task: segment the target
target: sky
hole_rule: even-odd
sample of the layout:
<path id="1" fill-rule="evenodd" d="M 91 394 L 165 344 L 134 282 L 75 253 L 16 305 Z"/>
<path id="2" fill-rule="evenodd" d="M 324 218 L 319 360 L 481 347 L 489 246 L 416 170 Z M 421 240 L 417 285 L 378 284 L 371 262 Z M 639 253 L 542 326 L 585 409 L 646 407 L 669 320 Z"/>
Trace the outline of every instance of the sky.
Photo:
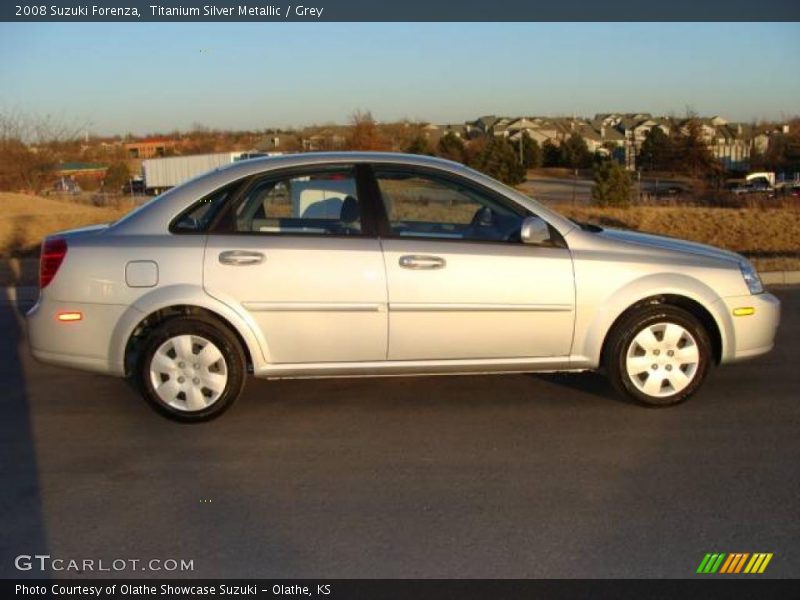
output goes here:
<path id="1" fill-rule="evenodd" d="M 590 116 L 598 112 L 633 111 L 682 115 L 688 107 L 700 114 L 744 121 L 786 118 L 800 114 L 800 23 L 689 24 L 533 23 L 1 23 L 0 28 L 0 111 L 22 111 L 40 116 L 52 115 L 69 122 L 86 124 L 88 132 L 99 135 L 187 130 L 198 124 L 222 129 L 257 129 L 347 122 L 354 110 L 369 110 L 381 122 L 405 118 L 440 123 L 457 123 L 486 114 L 516 115 Z"/>

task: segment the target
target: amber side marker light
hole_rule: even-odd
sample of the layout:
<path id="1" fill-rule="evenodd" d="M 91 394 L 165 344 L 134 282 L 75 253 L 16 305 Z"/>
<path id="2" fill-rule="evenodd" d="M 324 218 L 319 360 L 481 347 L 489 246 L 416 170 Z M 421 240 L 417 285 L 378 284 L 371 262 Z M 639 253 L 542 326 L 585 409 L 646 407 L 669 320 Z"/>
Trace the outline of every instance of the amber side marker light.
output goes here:
<path id="1" fill-rule="evenodd" d="M 732 314 L 737 317 L 754 315 L 755 311 L 755 307 L 741 307 L 733 309 Z"/>
<path id="2" fill-rule="evenodd" d="M 61 322 L 70 322 L 81 321 L 83 317 L 82 312 L 73 311 L 71 312 L 61 312 L 56 315 L 57 320 Z"/>

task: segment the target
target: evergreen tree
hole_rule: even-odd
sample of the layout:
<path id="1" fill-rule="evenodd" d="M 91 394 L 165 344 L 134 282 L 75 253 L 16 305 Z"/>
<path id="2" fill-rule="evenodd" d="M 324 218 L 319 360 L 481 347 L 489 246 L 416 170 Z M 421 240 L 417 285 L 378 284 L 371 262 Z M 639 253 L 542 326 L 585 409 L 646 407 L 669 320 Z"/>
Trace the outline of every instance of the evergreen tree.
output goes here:
<path id="1" fill-rule="evenodd" d="M 641 147 L 637 161 L 637 167 L 645 171 L 666 171 L 671 170 L 674 163 L 674 151 L 672 139 L 659 127 L 653 127 L 647 134 Z"/>
<path id="2" fill-rule="evenodd" d="M 542 165 L 545 167 L 560 167 L 565 165 L 562 152 L 560 147 L 548 139 L 544 143 L 542 146 Z"/>
<path id="3" fill-rule="evenodd" d="M 697 118 L 690 117 L 685 123 L 682 131 L 678 131 L 673 139 L 675 170 L 685 173 L 693 177 L 699 177 L 712 175 L 720 168 L 703 136 L 701 124 Z"/>
<path id="4" fill-rule="evenodd" d="M 440 138 L 438 145 L 437 152 L 440 157 L 462 163 L 466 162 L 465 146 L 462 140 L 452 132 L 448 132 Z"/>
<path id="5" fill-rule="evenodd" d="M 504 138 L 498 137 L 489 141 L 480 153 L 476 156 L 472 166 L 488 175 L 505 183 L 511 185 L 519 184 L 525 180 L 525 169 L 521 164 L 512 144 Z"/>
<path id="6" fill-rule="evenodd" d="M 519 145 L 522 144 L 522 164 L 526 170 L 542 166 L 542 150 L 538 143 L 533 139 L 530 136 L 527 131 L 524 131 L 517 145 L 517 151 L 519 155 Z"/>
<path id="7" fill-rule="evenodd" d="M 561 150 L 564 165 L 574 169 L 582 169 L 591 168 L 593 157 L 584 138 L 576 133 L 574 133 L 562 143 Z"/>
<path id="8" fill-rule="evenodd" d="M 630 204 L 630 198 L 632 186 L 630 174 L 616 161 L 610 160 L 597 164 L 594 171 L 594 186 L 592 190 L 592 200 L 595 205 L 603 207 L 608 206 L 627 208 Z"/>
<path id="9" fill-rule="evenodd" d="M 405 150 L 406 153 L 432 156 L 434 154 L 427 138 L 421 135 L 418 135 L 412 139 L 410 143 Z"/>
<path id="10" fill-rule="evenodd" d="M 770 136 L 766 151 L 762 154 L 754 155 L 751 160 L 754 169 L 762 169 L 783 172 L 788 175 L 800 171 L 800 128 L 800 123 L 794 123 L 790 128 L 790 133 L 775 133 Z"/>

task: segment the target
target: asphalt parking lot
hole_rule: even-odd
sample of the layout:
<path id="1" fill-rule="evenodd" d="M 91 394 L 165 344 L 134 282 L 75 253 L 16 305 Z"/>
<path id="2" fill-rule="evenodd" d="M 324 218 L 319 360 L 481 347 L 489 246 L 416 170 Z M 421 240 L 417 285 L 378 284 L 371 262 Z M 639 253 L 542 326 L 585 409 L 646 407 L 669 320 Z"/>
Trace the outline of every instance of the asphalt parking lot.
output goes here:
<path id="1" fill-rule="evenodd" d="M 194 426 L 175 424 L 153 413 L 122 380 L 40 365 L 30 358 L 16 310 L 8 303 L 0 309 L 1 339 L 0 500 L 3 524 L 0 540 L 0 577 L 41 576 L 13 568 L 19 554 L 47 554 L 68 559 L 192 559 L 195 571 L 168 575 L 199 577 L 473 578 L 560 577 L 691 577 L 706 552 L 773 552 L 774 557 L 763 577 L 798 576 L 800 566 L 800 287 L 775 288 L 785 310 L 776 349 L 764 358 L 714 371 L 701 394 L 681 407 L 651 411 L 615 399 L 604 379 L 595 375 L 529 375 L 250 382 L 240 403 L 218 421 Z M 119 575 L 157 577 L 165 573 L 124 571 Z"/>

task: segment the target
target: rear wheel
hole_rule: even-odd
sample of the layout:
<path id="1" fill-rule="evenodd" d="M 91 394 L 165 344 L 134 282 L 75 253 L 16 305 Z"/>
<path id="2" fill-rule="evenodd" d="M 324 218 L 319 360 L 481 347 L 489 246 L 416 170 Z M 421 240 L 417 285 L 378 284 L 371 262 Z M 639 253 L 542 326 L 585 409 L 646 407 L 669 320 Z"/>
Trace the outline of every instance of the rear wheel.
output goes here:
<path id="1" fill-rule="evenodd" d="M 146 341 L 137 372 L 139 386 L 147 400 L 162 413 L 174 419 L 187 422 L 204 421 L 217 417 L 230 407 L 242 392 L 245 378 L 245 361 L 242 349 L 236 337 L 225 328 L 211 321 L 192 317 L 181 317 L 167 321 L 152 332 Z"/>
<path id="2" fill-rule="evenodd" d="M 690 313 L 677 307 L 666 305 L 651 305 L 636 311 L 619 322 L 611 333 L 604 355 L 605 365 L 609 378 L 617 391 L 625 397 L 649 406 L 670 406 L 685 401 L 699 389 L 708 372 L 712 361 L 711 346 L 708 334 L 701 323 Z"/>

